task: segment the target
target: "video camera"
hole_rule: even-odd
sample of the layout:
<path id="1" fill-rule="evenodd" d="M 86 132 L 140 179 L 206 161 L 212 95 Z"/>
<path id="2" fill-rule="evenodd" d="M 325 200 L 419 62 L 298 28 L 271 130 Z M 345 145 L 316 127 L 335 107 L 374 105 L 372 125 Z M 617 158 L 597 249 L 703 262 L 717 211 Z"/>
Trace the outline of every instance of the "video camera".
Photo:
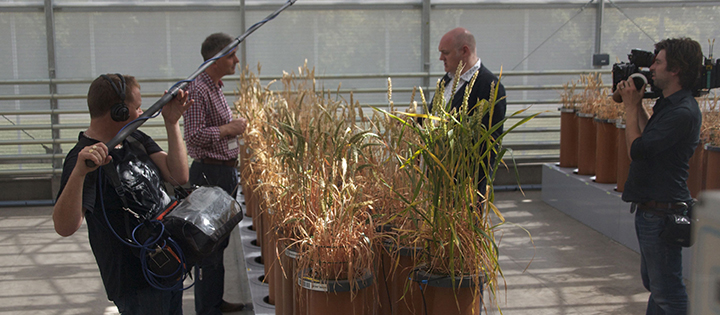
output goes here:
<path id="1" fill-rule="evenodd" d="M 646 88 L 643 98 L 655 98 L 660 96 L 661 91 L 653 85 L 652 73 L 648 70 L 654 61 L 655 55 L 651 52 L 638 49 L 632 49 L 630 54 L 628 54 L 629 63 L 622 62 L 614 64 L 612 70 L 613 83 L 612 86 L 612 91 L 615 92 L 619 82 L 632 78 L 637 89 L 640 90 L 645 83 L 649 86 L 649 92 Z"/>
<path id="2" fill-rule="evenodd" d="M 612 70 L 613 83 L 611 91 L 615 92 L 617 85 L 620 81 L 627 80 L 632 78 L 638 90 L 642 88 L 643 84 L 648 84 L 643 98 L 658 98 L 661 94 L 661 90 L 654 86 L 652 78 L 652 73 L 648 70 L 654 61 L 655 53 L 638 49 L 632 49 L 630 54 L 628 54 L 628 63 L 623 62 L 614 64 Z M 705 94 L 711 89 L 720 87 L 720 59 L 712 60 L 712 53 L 710 53 L 710 58 L 704 58 L 703 68 L 699 79 L 693 91 L 694 94 L 699 95 Z M 614 98 L 617 102 L 621 102 L 621 98 Z"/>

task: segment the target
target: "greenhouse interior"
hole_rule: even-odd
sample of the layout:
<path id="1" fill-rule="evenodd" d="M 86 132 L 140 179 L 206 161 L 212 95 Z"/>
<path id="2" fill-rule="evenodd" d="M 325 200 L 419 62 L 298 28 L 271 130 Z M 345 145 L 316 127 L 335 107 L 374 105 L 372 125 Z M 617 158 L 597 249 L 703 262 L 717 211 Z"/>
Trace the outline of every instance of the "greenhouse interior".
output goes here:
<path id="1" fill-rule="evenodd" d="M 3 59 L 0 63 L 0 281 L 0 314 L 347 314 L 368 315 L 433 314 L 720 314 L 720 257 L 712 254 L 720 245 L 720 149 L 720 59 L 713 57 L 715 38 L 720 38 L 720 0 L 0 0 L 0 37 Z"/>

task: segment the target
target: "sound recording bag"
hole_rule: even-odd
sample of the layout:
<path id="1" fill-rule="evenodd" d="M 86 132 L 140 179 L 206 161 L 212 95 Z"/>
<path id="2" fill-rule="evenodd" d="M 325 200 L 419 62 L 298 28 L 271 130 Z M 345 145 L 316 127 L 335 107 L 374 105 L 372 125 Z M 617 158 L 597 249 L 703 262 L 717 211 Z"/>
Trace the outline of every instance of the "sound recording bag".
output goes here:
<path id="1" fill-rule="evenodd" d="M 117 170 L 112 162 L 101 167 L 110 180 L 121 201 L 125 210 L 125 229 L 129 239 L 124 242 L 133 247 L 136 255 L 140 258 L 148 282 L 157 288 L 166 289 L 175 289 L 182 288 L 182 280 L 191 267 L 214 251 L 230 234 L 232 230 L 243 218 L 239 203 L 220 187 L 206 186 L 196 189 L 180 202 L 174 200 L 161 213 L 148 213 L 144 218 L 129 208 L 124 189 Z M 129 143 L 140 150 L 145 151 L 145 147 L 130 135 L 126 138 Z"/>
<path id="2" fill-rule="evenodd" d="M 214 186 L 204 186 L 196 189 L 180 202 L 174 202 L 162 212 L 150 218 L 159 221 L 164 225 L 164 232 L 178 243 L 185 255 L 186 263 L 192 265 L 206 257 L 218 247 L 230 234 L 233 228 L 244 218 L 239 203 L 220 187 Z M 146 240 L 154 237 L 151 232 L 144 232 L 139 239 Z M 117 177 L 117 172 L 107 172 L 114 183 L 116 181 L 111 177 Z M 114 170 L 113 166 L 109 168 L 110 170 Z"/>
<path id="3" fill-rule="evenodd" d="M 216 249 L 228 237 L 235 226 L 244 218 L 239 203 L 235 200 L 222 188 L 215 186 L 204 186 L 196 189 L 166 214 L 164 211 L 157 217 L 164 225 L 167 232 L 179 242 L 189 261 L 196 262 L 207 256 Z"/>

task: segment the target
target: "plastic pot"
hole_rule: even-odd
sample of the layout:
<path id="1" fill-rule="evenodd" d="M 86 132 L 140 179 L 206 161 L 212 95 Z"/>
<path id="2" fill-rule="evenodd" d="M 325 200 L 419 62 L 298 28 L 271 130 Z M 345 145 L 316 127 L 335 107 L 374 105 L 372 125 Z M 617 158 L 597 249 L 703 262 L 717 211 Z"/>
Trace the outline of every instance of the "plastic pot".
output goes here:
<path id="1" fill-rule="evenodd" d="M 617 179 L 617 155 L 618 148 L 617 129 L 614 121 L 595 119 L 596 133 L 596 144 L 595 173 L 596 177 L 595 181 L 598 183 L 615 183 Z"/>
<path id="2" fill-rule="evenodd" d="M 617 132 L 617 168 L 616 183 L 617 181 L 616 191 L 620 192 L 624 192 L 624 188 L 629 172 L 630 164 L 631 162 L 628 154 L 626 142 L 625 125 L 620 123 L 616 124 Z"/>
<path id="3" fill-rule="evenodd" d="M 423 270 L 417 270 L 412 275 L 413 280 L 418 287 L 422 287 L 421 293 L 425 304 L 426 309 L 417 314 L 469 315 L 481 314 L 482 308 L 482 284 L 477 287 L 470 276 L 454 278 L 454 283 L 452 277 L 445 275 L 435 275 Z"/>
<path id="4" fill-rule="evenodd" d="M 706 157 L 705 181 L 704 190 L 715 190 L 720 189 L 720 147 L 705 145 Z"/>
<path id="5" fill-rule="evenodd" d="M 703 145 L 699 144 L 696 148 L 694 153 L 689 162 L 687 185 L 692 197 L 696 198 L 700 192 L 700 191 L 704 190 L 703 178 L 705 173 L 705 166 L 706 152 Z"/>
<path id="6" fill-rule="evenodd" d="M 561 123 L 560 146 L 560 158 L 559 167 L 578 167 L 578 120 L 574 109 L 561 108 Z"/>
<path id="7" fill-rule="evenodd" d="M 300 295 L 307 295 L 307 314 L 319 315 L 342 314 L 365 315 L 372 315 L 373 311 L 372 302 L 372 295 L 373 273 L 368 269 L 364 276 L 354 280 L 354 284 L 347 280 L 339 280 L 317 279 L 309 277 L 309 270 L 304 270 L 298 273 L 298 284 L 301 289 Z M 354 291 L 351 295 L 351 290 Z"/>
<path id="8" fill-rule="evenodd" d="M 412 282 L 408 281 L 413 270 L 416 265 L 416 258 L 422 249 L 421 247 L 398 247 L 391 243 L 384 243 L 386 249 L 389 254 L 385 262 L 390 270 L 388 291 L 390 300 L 392 304 L 392 315 L 403 315 L 420 314 L 423 307 L 422 298 L 422 294 L 417 286 Z"/>
<path id="9" fill-rule="evenodd" d="M 596 127 L 595 127 L 592 114 L 577 113 L 578 121 L 578 175 L 595 175 L 596 139 Z"/>

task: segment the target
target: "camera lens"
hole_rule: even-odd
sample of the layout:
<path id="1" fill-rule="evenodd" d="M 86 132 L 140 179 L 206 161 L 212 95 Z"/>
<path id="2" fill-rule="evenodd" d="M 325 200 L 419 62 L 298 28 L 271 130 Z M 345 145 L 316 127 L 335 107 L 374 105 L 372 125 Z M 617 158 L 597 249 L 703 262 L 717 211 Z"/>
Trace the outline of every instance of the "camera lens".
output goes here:
<path id="1" fill-rule="evenodd" d="M 649 67 L 651 66 L 655 56 L 652 52 L 647 51 L 638 49 L 633 49 L 628 56 L 630 63 L 634 64 L 639 67 Z"/>
<path id="2" fill-rule="evenodd" d="M 644 85 L 648 83 L 648 81 L 646 77 L 641 73 L 634 73 L 629 77 L 632 79 L 635 86 L 638 91 L 642 89 Z"/>

